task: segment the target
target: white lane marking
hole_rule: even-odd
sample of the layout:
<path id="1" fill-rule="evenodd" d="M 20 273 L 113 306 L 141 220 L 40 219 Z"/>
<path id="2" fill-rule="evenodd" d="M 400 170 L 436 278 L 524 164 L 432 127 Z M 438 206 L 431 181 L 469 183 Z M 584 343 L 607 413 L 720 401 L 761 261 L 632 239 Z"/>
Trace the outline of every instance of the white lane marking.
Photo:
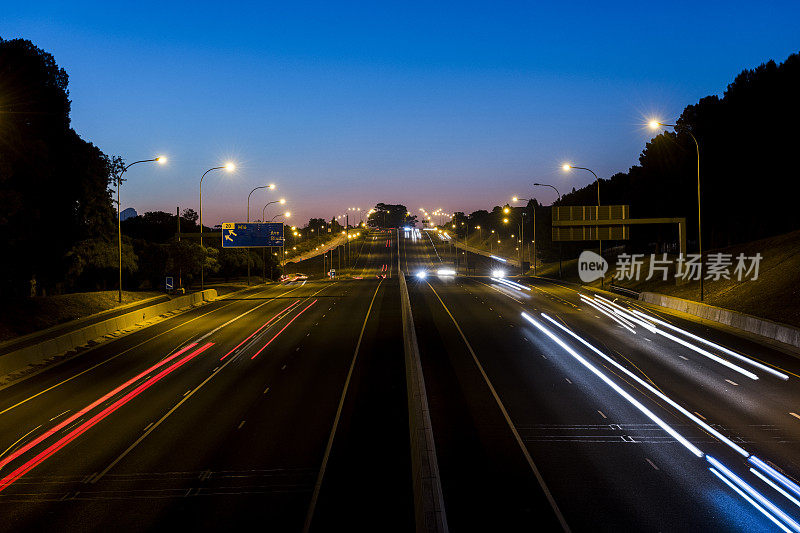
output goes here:
<path id="1" fill-rule="evenodd" d="M 309 531 L 311 524 L 322 483 L 327 467 L 328 462 L 343 409 L 344 404 L 357 360 L 358 355 L 365 330 L 376 298 L 382 284 L 383 280 L 380 280 L 373 295 L 364 320 L 355 348 L 353 356 L 344 384 L 341 397 L 339 401 L 331 430 L 326 446 L 319 471 L 306 515 L 303 531 Z"/>
<path id="2" fill-rule="evenodd" d="M 688 361 L 690 360 L 686 357 L 685 356 L 679 355 L 679 359 L 680 358 L 684 360 Z"/>
<path id="3" fill-rule="evenodd" d="M 725 381 L 735 386 L 739 386 L 737 385 L 739 384 L 731 380 L 727 379 L 725 379 Z"/>
<path id="4" fill-rule="evenodd" d="M 646 341 L 651 342 L 652 342 L 652 340 L 648 338 L 644 337 L 643 337 Z"/>
<path id="5" fill-rule="evenodd" d="M 651 467 L 657 471 L 660 470 L 658 466 L 657 466 L 648 458 L 646 458 L 646 460 L 650 465 Z"/>
<path id="6" fill-rule="evenodd" d="M 569 378 L 565 378 L 565 380 L 568 382 L 566 383 L 572 384 L 572 382 Z"/>
<path id="7" fill-rule="evenodd" d="M 212 380 L 216 373 L 212 373 L 203 381 L 198 386 L 193 389 L 191 393 L 183 398 L 168 411 L 135 441 L 102 471 L 90 481 L 93 484 L 97 482 L 115 466 L 121 461 L 146 438 L 151 433 L 187 401 L 210 381 Z M 235 358 L 229 358 L 226 362 L 219 367 L 220 371 L 237 359 Z M 308 299 L 324 291 L 332 285 L 327 285 L 307 298 Z M 265 302 L 256 307 L 257 309 L 268 302 Z"/>
<path id="8" fill-rule="evenodd" d="M 55 416 L 48 421 L 52 421 L 51 422 L 65 414 L 69 412 L 71 410 L 69 409 Z"/>
<path id="9" fill-rule="evenodd" d="M 600 410 L 596 411 L 605 419 L 607 419 L 607 416 Z"/>

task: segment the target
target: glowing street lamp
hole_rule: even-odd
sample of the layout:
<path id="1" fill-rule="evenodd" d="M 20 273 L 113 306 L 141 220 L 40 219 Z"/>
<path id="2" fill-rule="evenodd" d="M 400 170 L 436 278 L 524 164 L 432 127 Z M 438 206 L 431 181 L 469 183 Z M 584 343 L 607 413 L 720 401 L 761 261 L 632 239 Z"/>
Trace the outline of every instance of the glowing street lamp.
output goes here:
<path id="1" fill-rule="evenodd" d="M 286 200 L 285 198 L 281 198 L 281 199 L 268 202 L 262 209 L 262 215 L 261 220 L 265 222 L 265 211 L 268 206 L 273 204 L 278 203 L 282 205 L 286 204 Z"/>
<path id="2" fill-rule="evenodd" d="M 594 171 L 588 168 L 575 166 L 565 163 L 562 167 L 564 171 L 568 171 L 572 169 L 576 169 L 583 170 L 590 172 L 595 178 L 597 185 L 597 210 L 596 217 L 599 221 L 600 194 L 600 183 L 599 178 Z M 599 254 L 602 255 L 602 242 L 598 237 L 599 249 Z M 601 276 L 601 288 L 603 285 L 605 279 Z M 596 226 L 596 231 L 599 238 L 599 227 L 600 226 Z"/>
<path id="3" fill-rule="evenodd" d="M 121 304 L 122 300 L 122 260 L 121 237 L 121 215 L 120 192 L 122 177 L 129 168 L 139 163 L 152 162 L 156 162 L 160 164 L 165 164 L 168 159 L 164 156 L 158 156 L 152 159 L 141 160 L 135 161 L 122 168 L 117 178 L 116 190 L 117 194 L 118 225 L 119 277 L 118 300 Z"/>
<path id="4" fill-rule="evenodd" d="M 199 208 L 200 230 L 200 240 L 201 248 L 203 248 L 203 229 L 202 206 L 202 185 L 204 177 L 210 172 L 216 170 L 221 170 L 223 169 L 229 172 L 235 172 L 236 166 L 233 162 L 229 162 L 224 165 L 210 168 L 203 173 L 200 180 L 199 193 Z M 204 273 L 205 253 L 201 265 L 201 290 L 204 290 Z"/>
<path id="5" fill-rule="evenodd" d="M 700 157 L 699 144 L 694 134 L 687 128 L 682 128 L 681 131 L 687 133 L 695 143 L 697 159 L 696 165 L 697 173 L 697 194 L 698 216 L 698 244 L 700 260 L 700 301 L 702 302 L 704 298 L 703 268 L 701 218 L 701 194 L 700 171 Z M 652 119 L 649 123 L 649 127 L 654 130 L 664 127 L 670 127 L 677 130 L 677 125 L 664 123 Z"/>
<path id="6" fill-rule="evenodd" d="M 252 189 L 248 196 L 247 205 L 247 217 L 246 221 L 250 223 L 249 215 L 249 211 L 250 197 L 256 190 L 263 189 L 275 190 L 276 186 L 274 183 L 269 185 L 259 186 Z M 262 213 L 262 221 L 263 219 L 263 211 Z M 275 202 L 270 202 L 273 203 Z"/>

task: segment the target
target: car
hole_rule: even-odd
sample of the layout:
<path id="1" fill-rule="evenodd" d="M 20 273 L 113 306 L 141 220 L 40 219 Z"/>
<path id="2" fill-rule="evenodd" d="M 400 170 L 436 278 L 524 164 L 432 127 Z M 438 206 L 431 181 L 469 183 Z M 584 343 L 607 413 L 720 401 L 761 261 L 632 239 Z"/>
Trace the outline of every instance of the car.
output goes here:
<path id="1" fill-rule="evenodd" d="M 280 281 L 285 283 L 291 282 L 304 281 L 308 279 L 307 275 L 299 273 L 292 274 L 285 274 L 281 276 Z"/>

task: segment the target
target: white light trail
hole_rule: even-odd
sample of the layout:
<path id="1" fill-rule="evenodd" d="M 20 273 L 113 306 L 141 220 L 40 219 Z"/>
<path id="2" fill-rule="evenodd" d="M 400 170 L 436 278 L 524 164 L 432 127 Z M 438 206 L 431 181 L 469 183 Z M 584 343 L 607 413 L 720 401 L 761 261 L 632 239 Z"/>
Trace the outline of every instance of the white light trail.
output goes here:
<path id="1" fill-rule="evenodd" d="M 632 312 L 645 319 L 682 334 L 692 339 L 707 345 L 773 375 L 783 380 L 788 380 L 789 376 L 766 365 L 753 360 L 748 357 L 699 336 L 693 334 L 669 323 L 648 315 L 637 310 L 632 310 Z"/>
<path id="2" fill-rule="evenodd" d="M 749 453 L 731 440 L 700 419 L 695 415 L 635 374 L 591 344 L 568 328 L 545 313 L 540 313 L 544 318 L 578 341 L 631 378 L 654 395 L 666 402 L 703 429 L 708 432 L 743 456 L 748 457 Z"/>
<path id="3" fill-rule="evenodd" d="M 679 442 L 697 457 L 703 457 L 703 452 L 691 443 L 673 428 L 667 424 L 599 370 L 566 344 L 558 337 L 542 324 L 523 311 L 522 316 L 550 338 L 586 368 L 592 372 L 616 392 L 636 408 Z"/>

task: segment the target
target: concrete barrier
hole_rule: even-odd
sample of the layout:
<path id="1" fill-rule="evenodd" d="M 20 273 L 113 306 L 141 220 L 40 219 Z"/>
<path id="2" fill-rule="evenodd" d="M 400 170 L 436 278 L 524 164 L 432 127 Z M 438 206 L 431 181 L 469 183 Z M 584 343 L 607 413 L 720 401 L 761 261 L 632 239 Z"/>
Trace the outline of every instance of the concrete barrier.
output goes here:
<path id="1" fill-rule="evenodd" d="M 416 532 L 447 532 L 448 529 L 435 446 L 430 418 L 426 392 L 408 291 L 404 273 L 399 271 L 402 317 L 409 419 L 412 477 Z"/>
<path id="2" fill-rule="evenodd" d="M 491 253 L 465 244 L 455 240 L 453 240 L 454 245 L 456 248 L 464 250 L 472 253 L 478 255 L 488 258 L 497 257 L 501 257 Z M 519 268 L 519 260 L 511 258 L 501 258 L 505 260 L 502 263 Z"/>
<path id="3" fill-rule="evenodd" d="M 157 317 L 168 312 L 214 300 L 218 297 L 215 289 L 209 289 L 201 292 L 194 293 L 127 313 L 77 329 L 59 336 L 44 341 L 0 356 L 0 376 L 6 375 L 32 364 L 41 363 L 52 357 L 60 355 L 75 349 L 103 336 L 118 331 L 130 328 L 141 322 Z"/>
<path id="4" fill-rule="evenodd" d="M 697 302 L 651 292 L 641 292 L 638 300 L 648 303 L 687 313 L 700 318 L 730 326 L 734 328 L 758 335 L 800 348 L 800 328 L 793 327 L 769 320 L 742 313 Z"/>

